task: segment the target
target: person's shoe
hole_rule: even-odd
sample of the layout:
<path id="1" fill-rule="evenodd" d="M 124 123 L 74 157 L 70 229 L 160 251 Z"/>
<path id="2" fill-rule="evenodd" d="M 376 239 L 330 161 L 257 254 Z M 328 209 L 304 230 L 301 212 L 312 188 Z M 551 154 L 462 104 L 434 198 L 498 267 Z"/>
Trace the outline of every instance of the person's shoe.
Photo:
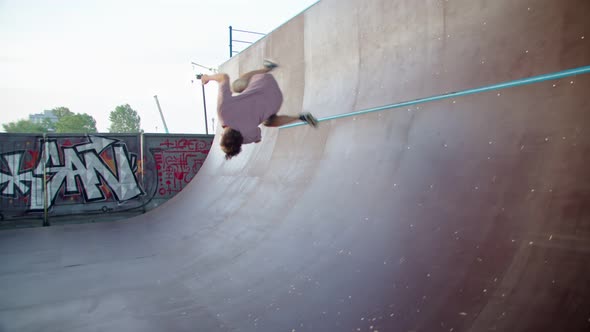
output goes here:
<path id="1" fill-rule="evenodd" d="M 305 122 L 315 128 L 317 128 L 319 124 L 319 122 L 312 114 L 308 112 L 303 112 L 305 113 L 300 113 L 299 119 L 304 122 Z"/>
<path id="2" fill-rule="evenodd" d="M 278 67 L 278 64 L 270 60 L 266 59 L 264 59 L 263 64 L 264 67 L 270 70 L 272 70 L 277 67 Z"/>

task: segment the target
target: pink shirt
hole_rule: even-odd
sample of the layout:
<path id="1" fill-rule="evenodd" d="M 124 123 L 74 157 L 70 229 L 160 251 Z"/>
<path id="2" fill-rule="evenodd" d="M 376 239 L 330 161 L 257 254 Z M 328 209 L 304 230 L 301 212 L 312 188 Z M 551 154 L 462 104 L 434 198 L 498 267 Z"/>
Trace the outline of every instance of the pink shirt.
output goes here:
<path id="1" fill-rule="evenodd" d="M 257 74 L 252 77 L 247 88 L 240 94 L 233 96 L 230 87 L 230 83 L 226 81 L 219 85 L 218 104 L 218 112 L 219 120 L 223 126 L 229 127 L 240 132 L 244 139 L 243 144 L 261 141 L 261 130 L 258 126 L 270 117 L 278 112 L 283 100 L 283 97 L 277 82 L 271 74 Z"/>

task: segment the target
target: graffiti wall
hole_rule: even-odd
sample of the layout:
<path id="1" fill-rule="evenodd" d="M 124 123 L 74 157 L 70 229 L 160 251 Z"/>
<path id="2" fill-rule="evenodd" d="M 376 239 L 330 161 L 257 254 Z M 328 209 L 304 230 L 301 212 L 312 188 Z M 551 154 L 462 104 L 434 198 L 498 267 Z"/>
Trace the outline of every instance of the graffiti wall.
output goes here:
<path id="1" fill-rule="evenodd" d="M 13 134 L 0 134 L 0 227 L 25 227 L 49 224 L 79 222 L 94 222 L 120 219 L 143 213 L 161 204 L 182 190 L 194 177 L 202 165 L 210 149 L 213 137 L 206 135 L 162 135 L 158 134 L 132 135 L 117 134 L 75 135 L 57 135 L 37 136 Z"/>
<path id="2" fill-rule="evenodd" d="M 158 188 L 157 193 L 158 197 L 164 197 L 168 198 L 179 192 L 196 174 L 204 162 L 203 156 L 207 155 L 211 146 L 211 140 L 205 140 L 201 138 L 187 138 L 189 137 L 173 138 L 150 139 L 149 137 L 146 141 L 146 145 L 154 159 L 155 168 L 157 172 L 157 176 Z"/>

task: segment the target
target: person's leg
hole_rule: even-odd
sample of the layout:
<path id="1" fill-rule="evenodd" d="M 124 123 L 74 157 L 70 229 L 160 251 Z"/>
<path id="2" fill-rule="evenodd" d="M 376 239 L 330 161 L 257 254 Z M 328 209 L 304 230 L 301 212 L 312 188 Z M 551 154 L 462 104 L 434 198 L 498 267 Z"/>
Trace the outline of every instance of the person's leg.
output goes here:
<path id="1" fill-rule="evenodd" d="M 232 83 L 232 90 L 237 93 L 240 93 L 244 91 L 247 87 L 248 86 L 251 79 L 254 75 L 267 73 L 271 70 L 267 68 L 263 68 L 265 69 L 260 69 L 248 72 L 244 74 L 239 78 Z"/>
<path id="2" fill-rule="evenodd" d="M 262 123 L 268 127 L 278 127 L 298 121 L 302 121 L 307 123 L 316 129 L 318 126 L 318 120 L 310 113 L 306 112 L 304 113 L 300 113 L 298 117 L 293 116 L 281 115 L 273 115 Z"/>
<path id="3" fill-rule="evenodd" d="M 260 69 L 248 72 L 242 75 L 236 80 L 232 84 L 232 90 L 237 93 L 243 92 L 248 86 L 251 79 L 254 75 L 268 73 L 278 66 L 271 61 L 265 60 L 264 63 L 264 67 Z"/>
<path id="4" fill-rule="evenodd" d="M 294 122 L 298 121 L 301 119 L 299 117 L 283 115 L 272 115 L 271 117 L 263 122 L 264 125 L 268 127 L 278 127 Z"/>

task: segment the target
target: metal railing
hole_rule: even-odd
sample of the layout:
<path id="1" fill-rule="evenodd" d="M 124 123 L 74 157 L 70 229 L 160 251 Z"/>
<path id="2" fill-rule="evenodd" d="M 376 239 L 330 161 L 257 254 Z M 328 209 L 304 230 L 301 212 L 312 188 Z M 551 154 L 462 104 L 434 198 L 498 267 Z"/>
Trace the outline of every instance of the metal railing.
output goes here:
<path id="1" fill-rule="evenodd" d="M 230 59 L 235 54 L 239 53 L 242 51 L 234 51 L 233 48 L 233 44 L 234 42 L 238 43 L 247 44 L 249 45 L 254 43 L 257 40 L 251 41 L 233 39 L 233 32 L 238 32 L 247 34 L 252 35 L 257 35 L 264 36 L 267 34 L 263 33 L 244 30 L 235 29 L 231 26 L 229 26 L 229 43 Z"/>

